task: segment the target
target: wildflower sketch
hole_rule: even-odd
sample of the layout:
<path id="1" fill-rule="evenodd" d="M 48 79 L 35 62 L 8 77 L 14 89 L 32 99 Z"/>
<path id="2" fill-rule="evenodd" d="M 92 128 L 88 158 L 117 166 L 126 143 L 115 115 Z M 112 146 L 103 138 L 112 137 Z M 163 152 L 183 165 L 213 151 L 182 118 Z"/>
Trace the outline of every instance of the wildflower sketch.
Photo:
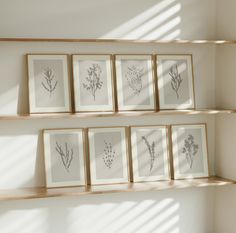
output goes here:
<path id="1" fill-rule="evenodd" d="M 142 78 L 144 74 L 144 68 L 133 65 L 133 66 L 128 67 L 128 69 L 125 75 L 128 82 L 129 87 L 131 88 L 135 95 L 139 95 L 142 90 L 143 86 L 142 82 Z"/>
<path id="2" fill-rule="evenodd" d="M 92 96 L 94 101 L 96 100 L 96 94 L 97 90 L 101 89 L 103 85 L 103 81 L 102 83 L 101 78 L 102 68 L 98 65 L 100 64 L 92 64 L 87 70 L 87 74 L 89 75 L 85 78 L 87 83 L 83 83 L 83 87 L 88 91 L 89 91 Z"/>
<path id="3" fill-rule="evenodd" d="M 116 153 L 114 149 L 113 148 L 112 144 L 105 141 L 104 142 L 104 146 L 103 161 L 107 168 L 111 168 L 115 158 Z"/>
<path id="4" fill-rule="evenodd" d="M 73 159 L 73 149 L 71 148 L 69 149 L 67 144 L 65 141 L 65 144 L 64 151 L 61 145 L 57 142 L 56 141 L 56 145 L 55 149 L 58 153 L 59 154 L 64 167 L 68 173 L 71 165 L 71 163 Z"/>
<path id="5" fill-rule="evenodd" d="M 169 71 L 169 75 L 171 76 L 171 86 L 173 90 L 176 94 L 177 99 L 179 99 L 179 89 L 183 80 L 181 77 L 181 75 L 179 73 L 177 64 L 172 66 L 171 67 Z"/>
<path id="6" fill-rule="evenodd" d="M 51 97 L 53 92 L 54 92 L 57 86 L 58 82 L 59 81 L 54 80 L 55 78 L 55 74 L 53 70 L 54 69 L 52 69 L 48 67 L 43 71 L 43 73 L 42 74 L 44 79 L 45 80 L 41 82 L 41 83 L 44 89 L 49 92 L 49 97 Z"/>
<path id="7" fill-rule="evenodd" d="M 158 154 L 156 152 L 156 144 L 153 140 L 151 144 L 149 142 L 146 136 L 142 136 L 142 138 L 146 146 L 147 146 L 150 157 L 150 172 L 151 172 L 154 166 L 154 163 L 156 159 L 158 156 Z"/>
<path id="8" fill-rule="evenodd" d="M 184 141 L 184 146 L 182 150 L 182 153 L 185 154 L 187 162 L 190 168 L 190 170 L 193 166 L 194 158 L 198 151 L 199 147 L 194 141 L 195 141 L 194 136 L 190 134 L 189 134 L 187 138 Z"/>

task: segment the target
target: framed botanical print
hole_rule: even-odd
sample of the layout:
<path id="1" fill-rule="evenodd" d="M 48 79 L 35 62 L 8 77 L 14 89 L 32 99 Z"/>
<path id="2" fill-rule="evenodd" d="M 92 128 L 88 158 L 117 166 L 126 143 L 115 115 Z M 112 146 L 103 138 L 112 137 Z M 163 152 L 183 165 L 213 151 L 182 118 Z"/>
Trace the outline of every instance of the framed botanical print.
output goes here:
<path id="1" fill-rule="evenodd" d="M 168 143 L 167 126 L 136 126 L 131 128 L 131 143 L 132 153 L 133 175 L 133 182 L 140 181 L 149 181 L 166 180 L 170 180 L 169 154 L 168 149 Z"/>
<path id="2" fill-rule="evenodd" d="M 108 111 L 114 111 L 114 104 L 113 85 L 112 66 L 111 55 L 84 55 L 72 55 L 73 63 L 74 91 L 75 101 L 75 111 L 77 112 Z"/>
<path id="3" fill-rule="evenodd" d="M 193 68 L 192 55 L 157 55 L 156 59 L 157 63 L 157 75 L 159 99 L 159 107 L 161 110 L 170 109 L 195 109 L 194 87 Z"/>
<path id="4" fill-rule="evenodd" d="M 172 151 L 173 155 L 174 175 L 174 179 L 191 178 L 196 178 L 207 177 L 209 176 L 208 161 L 207 144 L 206 129 L 206 124 L 197 124 L 193 125 L 175 125 L 171 126 L 172 136 Z"/>
<path id="5" fill-rule="evenodd" d="M 116 55 L 115 57 L 116 77 L 116 81 L 117 87 L 116 89 L 117 93 L 118 111 L 141 110 L 155 110 L 155 101 L 154 94 L 155 90 L 154 86 L 153 63 L 151 55 Z"/>
<path id="6" fill-rule="evenodd" d="M 104 184 L 125 183 L 129 181 L 128 172 L 128 157 L 126 137 L 126 127 L 113 127 L 111 128 L 88 128 L 89 149 L 90 159 L 90 164 L 91 184 Z"/>
<path id="7" fill-rule="evenodd" d="M 30 113 L 38 113 L 67 112 L 71 112 L 71 97 L 69 80 L 68 65 L 68 56 L 60 54 L 27 54 L 28 72 L 29 99 Z"/>
<path id="8" fill-rule="evenodd" d="M 86 184 L 85 163 L 84 141 L 83 130 L 81 129 L 49 129 L 43 131 L 44 139 L 44 152 L 45 158 L 46 180 L 46 186 L 49 187 L 74 186 L 82 186 Z"/>

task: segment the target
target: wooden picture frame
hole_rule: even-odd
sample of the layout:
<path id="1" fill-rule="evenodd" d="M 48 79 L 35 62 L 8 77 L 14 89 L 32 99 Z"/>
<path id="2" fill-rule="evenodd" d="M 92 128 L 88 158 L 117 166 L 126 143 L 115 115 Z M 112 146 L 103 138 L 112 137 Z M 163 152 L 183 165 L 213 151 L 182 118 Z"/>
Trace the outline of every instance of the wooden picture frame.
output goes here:
<path id="1" fill-rule="evenodd" d="M 84 129 L 43 129 L 44 149 L 45 170 L 46 178 L 46 186 L 49 188 L 54 187 L 77 186 L 83 186 L 87 184 L 86 165 L 85 151 L 84 140 Z"/>
<path id="2" fill-rule="evenodd" d="M 145 54 L 116 54 L 115 57 L 116 83 L 116 91 L 117 97 L 118 111 L 130 111 L 134 110 L 139 111 L 156 111 L 155 82 L 153 64 L 153 56 Z"/>
<path id="3" fill-rule="evenodd" d="M 182 125 L 171 125 L 172 151 L 173 159 L 174 179 L 198 178 L 202 178 L 209 177 L 209 165 L 208 158 L 207 137 L 207 133 L 206 124 L 186 124 Z"/>
<path id="4" fill-rule="evenodd" d="M 133 182 L 154 181 L 167 180 L 171 180 L 170 167 L 169 151 L 168 132 L 168 126 L 146 125 L 148 126 L 130 126 L 131 142 L 132 160 Z"/>
<path id="5" fill-rule="evenodd" d="M 195 103 L 194 82 L 193 63 L 193 59 L 191 54 L 181 54 L 171 55 L 165 54 L 167 55 L 156 55 L 157 76 L 158 96 L 159 102 L 159 106 L 160 110 L 183 109 L 195 109 Z"/>
<path id="6" fill-rule="evenodd" d="M 90 159 L 90 169 L 91 185 L 104 184 L 129 183 L 129 157 L 128 153 L 127 132 L 127 127 L 97 127 L 95 128 L 88 128 L 89 157 Z"/>
<path id="7" fill-rule="evenodd" d="M 71 101 L 70 78 L 68 64 L 68 55 L 64 54 L 27 54 L 28 81 L 29 93 L 29 110 L 30 114 L 41 113 L 66 113 L 71 112 Z"/>
<path id="8" fill-rule="evenodd" d="M 104 112 L 102 111 L 115 112 L 114 90 L 114 86 L 112 60 L 112 55 L 106 54 L 72 54 L 73 72 L 74 97 L 75 101 L 75 111 L 78 112 Z"/>

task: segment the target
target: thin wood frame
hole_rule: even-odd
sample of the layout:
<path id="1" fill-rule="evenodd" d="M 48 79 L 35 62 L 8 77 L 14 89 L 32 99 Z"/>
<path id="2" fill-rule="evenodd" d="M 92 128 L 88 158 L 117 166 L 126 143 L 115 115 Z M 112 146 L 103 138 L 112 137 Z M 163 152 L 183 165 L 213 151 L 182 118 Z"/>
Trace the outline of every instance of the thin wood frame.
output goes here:
<path id="1" fill-rule="evenodd" d="M 69 56 L 68 54 L 58 53 L 28 53 L 26 54 L 27 72 L 27 81 L 28 91 L 29 95 L 28 96 L 29 114 L 41 114 L 60 113 L 68 113 L 72 112 L 72 104 L 71 100 L 72 96 L 71 87 L 70 70 L 69 61 Z M 31 87 L 30 82 L 30 76 L 29 57 L 31 56 L 65 56 L 66 58 L 67 77 L 67 81 L 68 87 L 66 91 L 67 91 L 68 93 L 68 111 L 65 110 L 59 111 L 50 110 L 46 111 L 30 111 L 32 110 L 31 101 L 31 97 L 32 99 L 30 92 Z M 66 92 L 65 91 L 65 96 L 66 94 Z"/>
<path id="2" fill-rule="evenodd" d="M 155 54 L 155 58 L 156 68 L 155 66 L 156 72 L 157 94 L 159 110 L 195 110 L 196 106 L 195 88 L 194 75 L 193 57 L 193 55 L 191 54 Z M 157 69 L 158 71 L 158 57 L 160 57 L 161 56 L 171 56 L 182 57 L 180 56 L 188 57 L 189 55 L 190 59 L 191 71 L 190 71 L 192 78 L 191 77 L 192 87 L 192 93 L 193 107 L 188 107 L 180 108 L 176 107 L 172 108 L 162 108 L 160 101 L 161 99 L 159 88 L 159 84 L 158 83 L 160 78 Z"/>
<path id="3" fill-rule="evenodd" d="M 73 187 L 74 186 L 84 186 L 88 185 L 87 167 L 86 162 L 87 164 L 86 147 L 86 137 L 84 128 L 50 128 L 48 129 L 44 129 L 42 130 L 43 138 L 44 159 L 45 168 L 45 172 L 46 184 L 47 188 L 67 187 L 69 186 Z M 83 175 L 81 181 L 73 182 L 75 181 L 69 182 L 59 182 L 58 181 L 59 185 L 55 184 L 51 181 L 51 176 L 48 175 L 48 170 L 52 171 L 51 170 L 50 166 L 51 164 L 52 163 L 47 161 L 51 159 L 49 157 L 48 159 L 49 153 L 50 152 L 46 151 L 46 142 L 45 133 L 48 132 L 50 133 L 50 131 L 53 132 L 61 132 L 63 135 L 63 132 L 69 132 L 67 133 L 74 132 L 72 133 L 80 132 L 82 136 L 81 138 L 83 147 L 82 151 L 83 155 L 82 159 L 78 158 L 80 159 L 80 169 L 82 166 L 83 170 L 82 173 L 79 173 Z M 82 165 L 81 162 L 81 161 L 83 161 Z M 83 181 L 84 179 L 84 183 Z"/>
<path id="4" fill-rule="evenodd" d="M 90 175 L 90 181 L 91 185 L 101 185 L 116 184 L 129 183 L 131 178 L 130 175 L 130 170 L 129 151 L 129 146 L 127 138 L 128 136 L 128 127 L 122 126 L 109 126 L 105 127 L 93 127 L 87 128 L 87 137 L 88 147 L 87 145 L 90 163 L 89 165 Z M 92 130 L 99 130 L 99 129 L 107 131 L 105 130 L 109 129 L 120 129 L 124 130 L 124 138 L 123 138 L 125 145 L 124 144 L 125 147 L 126 155 L 121 155 L 123 159 L 122 158 L 123 168 L 127 177 L 125 177 L 121 179 L 119 179 L 123 181 L 119 181 L 117 178 L 117 181 L 113 181 L 116 179 L 113 179 L 106 181 L 103 178 L 101 182 L 100 182 L 93 179 L 96 172 L 94 168 L 96 166 L 95 162 L 91 161 L 91 160 L 96 158 L 91 158 L 91 147 L 95 145 L 90 143 L 92 143 L 89 135 Z M 125 160 L 124 162 L 123 160 L 124 158 Z M 103 132 L 105 131 L 100 131 Z"/>
<path id="5" fill-rule="evenodd" d="M 205 123 L 195 123 L 191 124 L 174 124 L 170 125 L 171 141 L 171 148 L 173 164 L 173 178 L 176 179 L 183 179 L 196 178 L 194 179 L 208 178 L 210 175 L 209 158 L 208 144 L 207 129 L 207 124 Z M 183 128 L 186 126 L 204 126 L 204 134 L 206 135 L 200 140 L 205 141 L 205 148 L 206 156 L 205 154 L 206 158 L 205 156 L 206 162 L 206 171 L 202 172 L 205 173 L 206 173 L 206 175 L 200 176 L 191 176 L 185 175 L 187 176 L 181 175 L 176 176 L 175 165 L 175 161 L 173 147 L 173 127 L 175 127 L 176 126 L 183 126 Z M 204 155 L 202 155 L 203 157 L 203 165 L 205 168 L 204 163 Z"/>
<path id="6" fill-rule="evenodd" d="M 81 54 L 73 54 L 71 55 L 72 59 L 72 67 L 73 73 L 72 71 L 73 77 L 73 88 L 74 104 L 75 112 L 82 112 L 80 113 L 87 112 L 114 112 L 115 110 L 115 97 L 114 82 L 115 84 L 114 75 L 113 58 L 112 54 L 101 54 L 97 53 L 93 54 L 88 53 L 85 53 Z M 103 110 L 95 110 L 91 108 L 87 110 L 79 110 L 79 107 L 77 111 L 76 108 L 77 103 L 76 98 L 77 100 L 76 93 L 76 73 L 74 65 L 76 56 L 86 57 L 91 57 L 91 60 L 93 60 L 93 57 L 101 58 L 103 57 L 105 61 L 105 57 L 109 57 L 110 73 L 107 73 L 108 77 L 109 75 L 110 77 L 111 84 L 109 88 L 109 86 L 107 86 L 108 90 L 111 86 L 111 96 L 109 94 L 109 90 L 108 91 L 108 99 L 110 96 L 112 99 L 111 103 L 112 107 L 111 109 Z"/>
<path id="7" fill-rule="evenodd" d="M 132 159 L 132 168 L 133 182 L 145 182 L 167 180 L 171 180 L 171 174 L 170 159 L 170 155 L 169 136 L 169 129 L 168 125 L 131 125 L 130 127 L 129 125 L 130 134 L 131 146 L 131 150 L 130 154 Z M 150 180 L 147 176 L 147 179 L 141 178 L 137 178 L 137 176 L 135 180 L 134 175 L 134 156 L 132 144 L 133 144 L 132 137 L 132 130 L 133 128 L 140 129 L 150 129 L 151 131 L 152 127 L 154 129 L 162 128 L 165 129 L 165 134 L 166 146 L 165 144 L 166 150 L 166 164 L 162 165 L 165 166 L 167 166 L 167 178 L 166 176 L 165 179 L 163 174 L 162 178 L 150 178 Z"/>
<path id="8" fill-rule="evenodd" d="M 153 54 L 114 54 L 114 61 L 115 71 L 116 91 L 115 95 L 116 93 L 117 110 L 118 112 L 127 111 L 157 111 L 156 96 L 155 80 L 154 63 Z M 119 87 L 118 82 L 120 82 L 121 87 L 122 85 L 122 80 L 121 83 L 118 79 L 118 72 L 117 67 L 118 57 L 121 57 L 120 61 L 121 60 L 126 57 L 128 61 L 133 59 L 136 60 L 143 60 L 136 57 L 145 57 L 143 58 L 147 60 L 148 63 L 150 61 L 151 70 L 149 71 L 148 69 L 148 77 L 151 73 L 151 82 L 152 86 L 150 96 L 149 96 L 153 103 L 150 103 L 150 106 L 153 105 L 153 107 L 147 108 L 149 107 L 143 108 L 138 107 L 139 105 L 136 107 L 133 106 L 129 108 L 127 108 L 123 106 L 121 108 L 120 103 L 119 91 L 118 89 Z M 149 59 L 147 58 L 148 56 L 149 58 Z M 150 85 L 150 84 L 151 83 L 147 84 Z"/>

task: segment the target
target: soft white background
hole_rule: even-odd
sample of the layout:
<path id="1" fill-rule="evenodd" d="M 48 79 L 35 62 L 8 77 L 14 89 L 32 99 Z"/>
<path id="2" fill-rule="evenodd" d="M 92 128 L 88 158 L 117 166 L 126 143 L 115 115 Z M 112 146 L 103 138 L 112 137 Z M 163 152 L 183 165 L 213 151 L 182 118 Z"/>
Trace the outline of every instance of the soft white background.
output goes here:
<path id="1" fill-rule="evenodd" d="M 0 233 L 85 233 L 100 232 L 109 233 L 132 232 L 149 233 L 153 232 L 174 233 L 235 233 L 236 200 L 235 202 L 236 187 L 190 189 L 154 192 L 127 193 L 52 199 L 4 202 L 0 203 Z M 105 0 L 98 1 L 90 0 L 40 0 L 0 0 L 0 37 L 56 37 L 145 39 L 235 39 L 236 35 L 232 22 L 236 21 L 234 11 L 236 4 L 234 0 Z M 0 114 L 10 115 L 27 112 L 26 63 L 23 55 L 30 52 L 85 53 L 192 53 L 194 61 L 195 87 L 197 108 L 230 107 L 235 108 L 235 70 L 236 46 L 194 45 L 116 44 L 74 43 L 32 43 L 0 42 Z M 209 150 L 212 175 L 216 168 L 217 174 L 236 179 L 235 166 L 234 141 L 236 134 L 236 116 L 212 116 L 198 115 L 194 116 L 154 117 L 156 116 L 128 118 L 123 117 L 115 118 L 59 119 L 0 121 L 0 188 L 18 188 L 44 185 L 42 139 L 38 134 L 38 130 L 43 128 L 101 126 L 108 125 L 191 123 L 207 122 L 208 126 Z"/>

